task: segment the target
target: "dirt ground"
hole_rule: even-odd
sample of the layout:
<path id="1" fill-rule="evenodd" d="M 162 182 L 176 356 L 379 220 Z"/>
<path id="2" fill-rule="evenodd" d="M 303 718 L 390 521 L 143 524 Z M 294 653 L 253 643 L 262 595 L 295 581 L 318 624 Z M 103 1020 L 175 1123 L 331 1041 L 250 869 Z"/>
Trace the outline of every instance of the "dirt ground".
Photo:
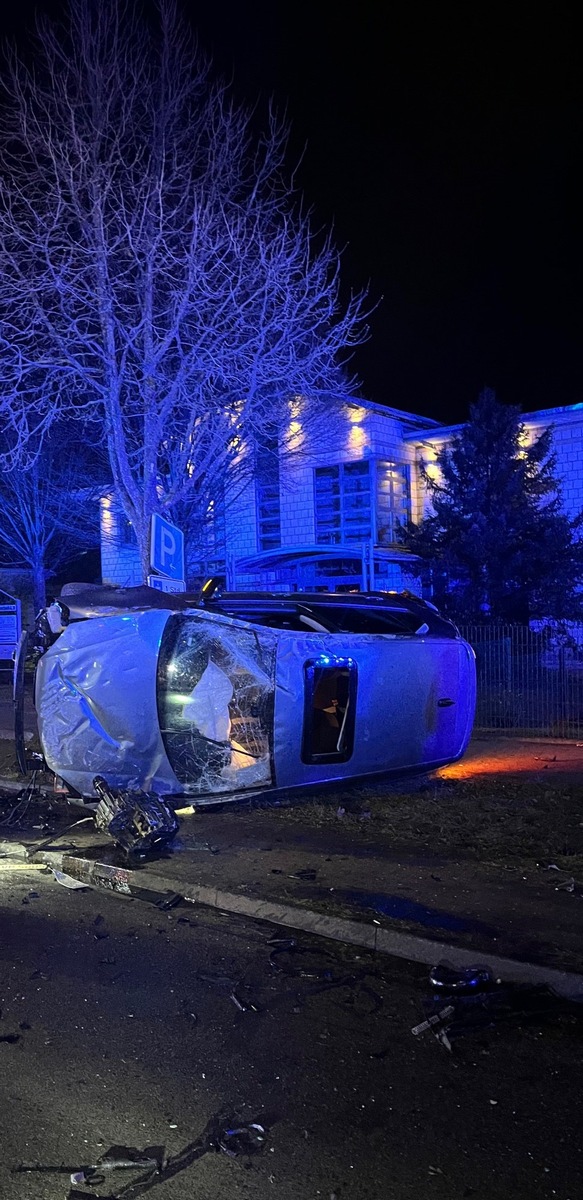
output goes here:
<path id="1" fill-rule="evenodd" d="M 186 879 L 359 920 L 381 919 L 383 926 L 551 965 L 583 971 L 583 745 L 575 743 L 475 737 L 462 761 L 421 779 L 377 780 L 309 792 L 276 793 L 242 804 L 198 809 L 194 817 L 182 821 L 179 852 L 172 857 L 178 890 Z M 0 783 L 0 837 L 42 838 L 43 814 L 31 806 L 14 814 L 14 790 L 2 797 Z M 79 813 L 55 796 L 48 822 L 49 829 L 70 821 Z M 13 744 L 0 740 L 0 776 L 15 784 Z"/>

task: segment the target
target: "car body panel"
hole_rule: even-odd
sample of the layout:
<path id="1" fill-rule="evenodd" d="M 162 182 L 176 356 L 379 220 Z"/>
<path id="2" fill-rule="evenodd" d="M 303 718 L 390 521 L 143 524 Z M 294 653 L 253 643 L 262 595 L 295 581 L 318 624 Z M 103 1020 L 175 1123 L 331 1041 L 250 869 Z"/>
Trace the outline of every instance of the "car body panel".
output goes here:
<path id="1" fill-rule="evenodd" d="M 420 772 L 457 760 L 468 746 L 476 700 L 474 652 L 442 617 L 419 624 L 415 611 L 405 632 L 384 634 L 285 627 L 276 602 L 258 624 L 199 606 L 117 610 L 70 621 L 38 661 L 35 695 L 41 744 L 48 766 L 83 796 L 94 796 L 94 775 L 105 776 L 110 786 L 198 796 L 198 803 L 215 802 L 252 790 L 304 786 L 374 774 Z M 358 609 L 358 629 L 367 605 L 355 604 Z M 281 626 L 268 625 L 274 612 Z"/>

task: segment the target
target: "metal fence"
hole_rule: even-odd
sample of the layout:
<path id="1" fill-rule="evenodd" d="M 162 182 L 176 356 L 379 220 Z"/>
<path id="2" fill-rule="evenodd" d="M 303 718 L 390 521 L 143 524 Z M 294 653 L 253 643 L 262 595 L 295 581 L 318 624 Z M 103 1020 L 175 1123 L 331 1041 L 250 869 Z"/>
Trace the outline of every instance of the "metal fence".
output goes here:
<path id="1" fill-rule="evenodd" d="M 523 626 L 461 626 L 460 631 L 476 652 L 478 692 L 475 728 L 482 731 L 579 739 L 583 737 L 583 625 L 571 623 L 554 624 L 541 622 L 538 628 Z"/>

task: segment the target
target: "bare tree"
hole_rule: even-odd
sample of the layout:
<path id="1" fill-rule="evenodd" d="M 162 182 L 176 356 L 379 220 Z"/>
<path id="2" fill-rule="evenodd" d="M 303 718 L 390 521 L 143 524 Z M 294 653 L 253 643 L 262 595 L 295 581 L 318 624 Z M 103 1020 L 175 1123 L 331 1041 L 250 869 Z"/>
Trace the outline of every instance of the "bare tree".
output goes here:
<path id="1" fill-rule="evenodd" d="M 263 136 L 253 135 L 253 114 L 234 104 L 225 85 L 212 81 L 208 66 L 176 14 L 173 0 L 159 0 L 157 28 L 150 27 L 132 6 L 110 0 L 72 0 L 66 29 L 41 20 L 33 66 L 11 54 L 6 78 L 0 151 L 0 412 L 8 445 L 4 461 L 11 466 L 31 460 L 31 448 L 63 413 L 95 423 L 105 441 L 116 494 L 136 533 L 145 573 L 150 514 L 171 510 L 194 494 L 201 497 L 201 514 L 207 511 L 218 480 L 240 479 L 252 466 L 250 447 L 268 430 L 276 432 L 285 453 L 291 406 L 303 396 L 306 421 L 325 411 L 330 394 L 355 390 L 342 364 L 363 334 L 363 296 L 339 303 L 339 258 L 328 236 L 313 234 L 308 217 L 284 180 L 285 131 L 270 114 Z"/>
<path id="2" fill-rule="evenodd" d="M 0 568 L 26 567 L 31 573 L 34 608 L 36 612 L 46 604 L 46 581 L 78 553 L 99 545 L 99 490 L 95 480 L 95 462 L 91 461 L 83 446 L 64 443 L 55 430 L 45 441 L 30 467 L 24 471 L 17 468 L 0 471 Z"/>

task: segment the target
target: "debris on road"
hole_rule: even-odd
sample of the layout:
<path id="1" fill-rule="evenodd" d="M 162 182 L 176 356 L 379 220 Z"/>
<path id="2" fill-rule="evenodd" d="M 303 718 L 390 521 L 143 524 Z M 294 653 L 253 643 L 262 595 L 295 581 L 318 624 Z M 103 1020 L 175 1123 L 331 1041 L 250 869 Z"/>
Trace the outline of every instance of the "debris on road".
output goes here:
<path id="1" fill-rule="evenodd" d="M 11 810 L 0 815 L 0 826 L 14 829 L 20 827 L 25 817 L 30 818 L 30 812 L 31 806 L 37 806 L 46 800 L 36 785 L 36 771 L 34 771 L 31 782 L 26 784 L 18 791 L 16 798 L 12 795 L 6 798 Z"/>
<path id="2" fill-rule="evenodd" d="M 273 947 L 270 953 L 270 963 L 275 970 L 299 978 L 318 979 L 330 982 L 333 980 L 333 973 L 330 967 L 321 963 L 322 959 L 332 960 L 332 955 L 324 949 L 298 945 L 295 938 L 270 939 L 270 943 Z M 309 962 L 309 956 L 317 961 Z"/>
<path id="3" fill-rule="evenodd" d="M 88 885 L 85 884 L 60 870 L 51 867 L 55 879 L 60 885 L 72 890 L 89 890 Z"/>
<path id="4" fill-rule="evenodd" d="M 118 1170 L 127 1170 L 134 1169 L 159 1171 L 159 1162 L 153 1158 L 143 1158 L 141 1159 L 104 1159 L 95 1164 L 84 1166 L 70 1175 L 70 1182 L 74 1185 L 89 1185 L 96 1186 L 103 1182 L 106 1174 Z"/>
<path id="5" fill-rule="evenodd" d="M 486 989 L 495 983 L 491 970 L 485 966 L 476 966 L 460 970 L 445 961 L 431 969 L 429 979 L 431 986 L 443 992 L 473 992 Z"/>
<path id="6" fill-rule="evenodd" d="M 415 1037 L 429 1030 L 448 1050 L 452 1050 L 452 1041 L 459 1037 L 509 1024 L 540 1023 L 567 1017 L 583 1020 L 583 1001 L 564 999 L 546 985 L 506 984 L 495 978 L 487 967 L 474 967 L 459 971 L 446 962 L 431 969 L 429 981 L 434 993 L 422 1003 L 428 1015 L 425 1020 L 411 1030 Z M 449 1002 L 443 1006 L 444 999 Z"/>
<path id="7" fill-rule="evenodd" d="M 142 791 L 110 787 L 104 777 L 96 776 L 93 782 L 99 801 L 95 815 L 95 823 L 98 830 L 108 833 L 119 846 L 129 855 L 146 855 L 164 848 L 174 839 L 180 825 L 173 810 L 168 803 L 155 793 L 146 793 Z"/>
<path id="8" fill-rule="evenodd" d="M 182 903 L 184 898 L 180 893 L 175 892 L 171 892 L 154 901 L 154 906 L 161 911 L 167 911 L 177 906 Z"/>
<path id="9" fill-rule="evenodd" d="M 267 1136 L 265 1128 L 260 1124 L 252 1122 L 233 1128 L 226 1128 L 218 1135 L 216 1143 L 218 1150 L 232 1158 L 244 1155 L 251 1155 L 259 1153 L 264 1148 Z"/>
<path id="10" fill-rule="evenodd" d="M 234 990 L 230 995 L 230 998 L 237 1008 L 242 1012 L 252 1011 L 257 1013 L 261 1010 L 254 1004 L 241 998 Z"/>
<path id="11" fill-rule="evenodd" d="M 93 813 L 92 815 L 79 819 L 67 826 L 57 834 L 52 834 L 41 842 L 37 842 L 26 850 L 26 857 L 30 858 L 40 851 L 52 846 L 54 842 L 61 839 L 64 836 L 80 825 L 93 821 Z"/>
<path id="12" fill-rule="evenodd" d="M 564 877 L 559 882 L 553 881 L 554 890 L 558 892 L 566 892 L 580 896 L 583 896 L 583 881 L 576 879 L 567 872 L 559 867 L 554 863 L 550 863 L 543 868 L 547 871 L 556 871 Z"/>
<path id="13" fill-rule="evenodd" d="M 446 1021 L 454 1014 L 455 1010 L 453 1005 L 448 1005 L 419 1024 L 413 1027 L 411 1031 L 414 1036 L 418 1036 L 429 1029 L 433 1029 L 437 1024 L 442 1024 Z"/>

